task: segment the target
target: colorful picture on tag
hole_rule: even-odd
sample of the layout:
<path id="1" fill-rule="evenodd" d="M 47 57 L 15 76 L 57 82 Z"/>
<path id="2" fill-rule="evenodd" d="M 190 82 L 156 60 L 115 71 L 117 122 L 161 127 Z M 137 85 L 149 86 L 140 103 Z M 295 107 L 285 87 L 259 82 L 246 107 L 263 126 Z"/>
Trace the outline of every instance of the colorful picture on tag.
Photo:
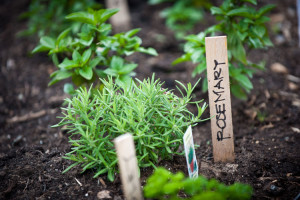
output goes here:
<path id="1" fill-rule="evenodd" d="M 185 154 L 187 162 L 189 177 L 192 178 L 197 178 L 198 176 L 198 166 L 195 151 L 192 132 L 191 126 L 189 126 L 186 132 L 183 137 Z"/>

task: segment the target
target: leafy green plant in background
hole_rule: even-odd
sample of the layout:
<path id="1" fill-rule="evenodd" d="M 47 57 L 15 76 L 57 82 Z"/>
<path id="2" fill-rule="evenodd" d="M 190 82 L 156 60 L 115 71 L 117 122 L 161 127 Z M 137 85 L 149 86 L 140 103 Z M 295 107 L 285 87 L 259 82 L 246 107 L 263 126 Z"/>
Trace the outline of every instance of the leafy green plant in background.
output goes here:
<path id="1" fill-rule="evenodd" d="M 65 20 L 65 16 L 71 13 L 83 10 L 87 10 L 88 8 L 92 8 L 97 9 L 101 8 L 101 5 L 97 3 L 93 0 L 31 0 L 28 11 L 21 14 L 20 18 L 24 19 L 28 19 L 27 29 L 22 31 L 17 34 L 20 36 L 26 36 L 36 34 L 40 37 L 46 35 L 55 36 L 65 29 L 71 26 L 74 31 L 78 30 L 80 23 L 71 23 Z"/>
<path id="2" fill-rule="evenodd" d="M 41 36 L 40 43 L 32 52 L 34 53 L 41 52 L 48 52 L 49 56 L 51 56 L 54 63 L 59 69 L 50 75 L 52 79 L 49 85 L 71 77 L 73 82 L 76 86 L 80 86 L 84 85 L 88 86 L 99 78 L 104 78 L 108 75 L 115 77 L 118 84 L 126 84 L 130 83 L 130 77 L 134 74 L 133 70 L 137 67 L 137 64 L 128 61 L 124 58 L 136 52 L 146 53 L 152 55 L 157 55 L 157 52 L 152 48 L 147 49 L 140 46 L 142 42 L 140 38 L 134 35 L 141 29 L 134 29 L 124 33 L 118 33 L 114 35 L 109 35 L 111 30 L 111 25 L 105 23 L 111 16 L 119 11 L 116 9 L 101 9 L 97 11 L 91 9 L 87 12 L 76 12 L 69 15 L 66 18 L 81 24 L 80 30 L 75 34 L 71 34 L 70 28 L 66 29 L 57 37 Z M 66 92 L 70 94 L 74 93 L 73 85 L 67 83 L 64 88 Z"/>
<path id="3" fill-rule="evenodd" d="M 246 52 L 246 48 L 253 49 L 265 48 L 273 45 L 269 38 L 265 23 L 270 19 L 265 16 L 270 10 L 274 8 L 274 5 L 267 5 L 257 10 L 250 5 L 257 5 L 256 0 L 225 0 L 220 7 L 211 7 L 211 13 L 216 16 L 216 19 L 220 21 L 217 25 L 212 26 L 197 35 L 190 35 L 186 37 L 187 42 L 184 47 L 185 54 L 173 62 L 174 65 L 182 62 L 191 61 L 198 64 L 193 72 L 193 76 L 200 74 L 206 71 L 205 48 L 205 36 L 214 36 L 219 34 L 223 34 L 227 35 L 228 43 L 228 55 L 229 71 L 231 86 L 231 91 L 233 95 L 241 99 L 247 99 L 247 94 L 254 88 L 249 78 L 251 78 L 256 69 L 260 70 L 264 69 L 264 62 L 258 63 L 253 63 L 247 60 Z M 203 92 L 207 91 L 207 78 L 205 78 L 202 86 Z"/>
<path id="4" fill-rule="evenodd" d="M 166 199 L 180 200 L 178 199 L 201 200 L 212 200 L 210 199 L 219 200 L 243 200 L 250 199 L 252 194 L 252 190 L 251 186 L 245 184 L 237 183 L 227 186 L 221 183 L 214 179 L 207 180 L 207 179 L 201 176 L 195 179 L 185 178 L 183 173 L 181 172 L 174 174 L 165 169 L 160 167 L 156 169 L 154 173 L 147 179 L 146 184 L 144 188 L 144 196 L 147 198 L 163 200 Z M 187 198 L 180 198 L 179 194 L 186 197 Z"/>
<path id="5" fill-rule="evenodd" d="M 182 143 L 182 138 L 186 128 L 190 125 L 194 125 L 203 120 L 199 119 L 206 108 L 206 104 L 200 107 L 198 102 L 191 102 L 191 96 L 194 89 L 189 83 L 186 88 L 182 83 L 178 82 L 179 85 L 184 88 L 186 95 L 178 88 L 183 97 L 178 97 L 171 91 L 162 88 L 162 83 L 157 80 L 153 77 L 143 81 L 138 80 L 138 85 L 133 81 L 127 86 L 123 88 L 117 86 L 113 81 L 112 77 L 109 77 L 107 81 L 103 79 L 104 88 L 92 95 L 90 90 L 83 88 L 77 89 L 77 94 L 71 99 L 67 99 L 68 106 L 64 109 L 62 121 L 57 126 L 66 126 L 70 134 L 69 141 L 72 145 L 72 151 L 66 154 L 64 158 L 74 161 L 64 172 L 79 164 L 84 171 L 88 169 L 95 169 L 95 177 L 107 172 L 109 180 L 114 180 L 114 176 L 117 171 L 117 158 L 113 143 L 113 139 L 128 132 L 132 134 L 135 142 L 136 152 L 139 167 L 145 167 L 154 166 L 161 160 L 172 158 L 173 154 L 182 154 L 177 152 L 178 148 Z M 195 103 L 198 108 L 198 115 L 195 116 L 186 108 L 189 103 Z"/>
<path id="6" fill-rule="evenodd" d="M 193 29 L 197 23 L 203 19 L 204 12 L 204 8 L 208 8 L 211 6 L 208 0 L 149 0 L 149 4 L 153 5 L 165 2 L 172 2 L 172 6 L 166 8 L 161 12 L 161 16 L 166 19 L 166 23 L 167 27 L 174 31 L 175 35 L 177 39 L 183 39 L 187 32 L 193 30 Z"/>

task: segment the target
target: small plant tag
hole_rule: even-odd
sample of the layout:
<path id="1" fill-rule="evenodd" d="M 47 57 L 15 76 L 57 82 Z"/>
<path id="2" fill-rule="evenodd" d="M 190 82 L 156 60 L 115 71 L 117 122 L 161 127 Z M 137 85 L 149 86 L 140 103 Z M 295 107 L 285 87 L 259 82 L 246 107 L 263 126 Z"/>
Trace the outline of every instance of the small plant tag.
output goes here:
<path id="1" fill-rule="evenodd" d="M 114 141 L 117 154 L 120 173 L 124 192 L 126 199 L 133 200 L 141 200 L 143 199 L 141 191 L 141 187 L 139 177 L 137 161 L 134 144 L 133 138 L 131 134 L 127 133 L 116 138 Z"/>
<path id="2" fill-rule="evenodd" d="M 206 54 L 207 70 L 208 86 L 209 98 L 209 102 L 211 121 L 212 140 L 214 161 L 217 162 L 234 162 L 235 155 L 234 154 L 234 149 L 233 128 L 232 124 L 231 103 L 229 80 L 228 60 L 227 53 L 227 36 L 219 36 L 217 37 L 206 37 L 205 40 Z"/>
<path id="3" fill-rule="evenodd" d="M 195 151 L 193 139 L 192 130 L 191 126 L 189 126 L 185 133 L 183 137 L 184 147 L 186 158 L 188 169 L 189 177 L 192 178 L 197 178 L 198 176 L 198 165 L 197 163 Z"/>
<path id="4" fill-rule="evenodd" d="M 114 28 L 114 32 L 120 32 L 127 31 L 130 29 L 131 25 L 131 19 L 128 6 L 127 0 L 106 0 L 106 4 L 107 8 L 115 9 L 115 8 L 119 9 L 119 12 L 110 18 L 110 21 Z"/>

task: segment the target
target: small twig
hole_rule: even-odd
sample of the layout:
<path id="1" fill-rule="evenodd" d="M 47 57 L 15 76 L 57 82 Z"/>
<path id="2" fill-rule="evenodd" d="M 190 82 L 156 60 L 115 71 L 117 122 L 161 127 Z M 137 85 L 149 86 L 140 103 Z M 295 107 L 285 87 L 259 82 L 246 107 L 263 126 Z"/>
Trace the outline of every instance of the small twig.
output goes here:
<path id="1" fill-rule="evenodd" d="M 29 178 L 28 177 L 26 185 L 23 191 L 24 192 L 27 188 L 29 182 Z"/>
<path id="2" fill-rule="evenodd" d="M 42 110 L 34 113 L 31 112 L 22 116 L 16 116 L 7 120 L 7 123 L 15 123 L 27 121 L 35 119 L 40 117 L 46 114 L 47 113 L 46 110 Z"/>
<path id="3" fill-rule="evenodd" d="M 80 182 L 79 181 L 79 180 L 75 178 L 76 182 L 82 187 L 82 183 Z"/>

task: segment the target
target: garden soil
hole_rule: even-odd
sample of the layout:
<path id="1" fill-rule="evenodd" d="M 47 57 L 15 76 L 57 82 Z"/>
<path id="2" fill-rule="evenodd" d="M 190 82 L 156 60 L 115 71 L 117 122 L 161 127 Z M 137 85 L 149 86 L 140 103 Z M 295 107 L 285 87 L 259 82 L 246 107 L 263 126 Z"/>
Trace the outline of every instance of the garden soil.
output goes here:
<path id="1" fill-rule="evenodd" d="M 81 174 L 81 168 L 74 168 L 65 174 L 61 172 L 72 163 L 62 158 L 65 153 L 71 151 L 67 133 L 60 129 L 50 127 L 58 122 L 57 116 L 61 116 L 61 110 L 63 99 L 67 97 L 63 92 L 63 82 L 48 88 L 49 75 L 56 69 L 46 55 L 40 54 L 32 56 L 29 52 L 34 48 L 37 43 L 36 39 L 16 37 L 16 33 L 26 27 L 26 21 L 19 20 L 18 16 L 27 9 L 30 0 L 20 0 L 16 1 L 2 0 L 0 6 L 0 115 L 0 199 L 124 199 L 119 174 L 113 183 L 104 176 L 93 178 L 93 169 Z M 292 0 L 283 1 L 279 0 L 259 1 L 259 7 L 269 3 L 274 3 L 278 6 L 270 13 L 271 21 L 268 25 L 274 46 L 266 50 L 249 51 L 248 57 L 255 62 L 266 60 L 266 71 L 258 72 L 253 78 L 254 87 L 247 101 L 243 101 L 232 98 L 232 109 L 235 143 L 235 150 L 236 158 L 234 163 L 214 163 L 213 159 L 210 129 L 210 122 L 206 121 L 193 128 L 194 140 L 196 144 L 201 146 L 195 150 L 200 163 L 200 173 L 208 178 L 214 178 L 227 184 L 238 182 L 250 184 L 254 190 L 253 199 L 294 199 L 300 192 L 300 86 L 300 53 L 297 29 L 296 1 Z M 151 46 L 157 49 L 159 56 L 154 57 L 137 54 L 129 58 L 139 64 L 136 75 L 139 79 L 150 77 L 153 73 L 165 83 L 164 88 L 175 89 L 175 80 L 195 83 L 199 77 L 191 78 L 191 74 L 195 66 L 190 63 L 183 64 L 173 67 L 170 63 L 182 54 L 182 42 L 175 40 L 172 32 L 165 27 L 164 20 L 159 17 L 159 12 L 168 4 L 163 4 L 159 6 L 148 6 L 145 1 L 130 1 L 130 8 L 132 12 L 132 26 L 143 28 L 139 34 L 143 41 L 143 46 Z M 164 166 L 174 172 L 181 171 L 187 174 L 185 157 L 175 156 L 173 160 L 160 162 L 159 166 Z M 194 31 L 200 31 L 214 23 L 212 16 L 206 16 L 204 22 L 199 24 Z M 143 186 L 147 177 L 154 171 L 150 168 L 141 169 L 141 182 Z M 202 94 L 200 84 L 195 91 L 195 100 L 203 99 L 208 102 L 207 94 Z M 209 108 L 202 117 L 209 118 Z M 191 111 L 196 113 L 195 107 L 190 107 Z M 212 2 L 218 6 L 220 2 Z"/>

